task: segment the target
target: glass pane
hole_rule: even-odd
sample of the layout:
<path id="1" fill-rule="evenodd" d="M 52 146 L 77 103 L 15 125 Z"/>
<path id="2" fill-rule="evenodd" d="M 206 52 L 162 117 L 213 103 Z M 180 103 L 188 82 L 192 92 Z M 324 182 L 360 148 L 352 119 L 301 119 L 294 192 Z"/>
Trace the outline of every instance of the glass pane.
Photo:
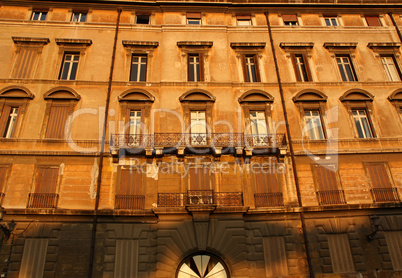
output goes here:
<path id="1" fill-rule="evenodd" d="M 355 81 L 354 75 L 350 64 L 345 64 L 345 66 L 348 78 L 348 81 Z"/>
<path id="2" fill-rule="evenodd" d="M 138 64 L 133 63 L 131 68 L 131 72 L 130 81 L 139 81 L 137 80 L 138 72 Z"/>
<path id="3" fill-rule="evenodd" d="M 369 123 L 368 124 L 368 120 L 365 116 L 365 118 L 361 118 L 362 123 L 364 132 L 365 134 L 365 138 L 372 138 L 372 134 Z"/>
<path id="4" fill-rule="evenodd" d="M 74 62 L 73 64 L 72 62 L 72 67 L 70 76 L 69 80 L 75 80 L 77 70 L 78 64 L 79 63 Z"/>
<path id="5" fill-rule="evenodd" d="M 333 26 L 338 26 L 337 22 L 338 21 L 334 18 L 331 19 L 332 25 Z"/>
<path id="6" fill-rule="evenodd" d="M 85 13 L 81 14 L 81 17 L 80 22 L 86 22 L 86 19 L 87 15 L 88 14 Z"/>
<path id="7" fill-rule="evenodd" d="M 358 118 L 355 118 L 355 123 L 358 133 L 359 138 L 365 138 L 361 125 L 361 123 L 360 123 Z"/>
<path id="8" fill-rule="evenodd" d="M 329 18 L 325 18 L 325 22 L 327 26 L 331 26 L 331 22 Z"/>
<path id="9" fill-rule="evenodd" d="M 46 18 L 47 12 L 42 12 L 41 15 L 40 20 L 45 20 Z"/>
<path id="10" fill-rule="evenodd" d="M 338 63 L 338 67 L 343 81 L 348 81 L 346 76 L 345 73 L 344 69 L 342 65 L 343 64 Z"/>
<path id="11" fill-rule="evenodd" d="M 69 62 L 64 62 L 64 64 L 62 72 L 61 77 L 60 79 L 65 80 L 67 80 L 68 76 L 68 75 L 70 64 Z"/>

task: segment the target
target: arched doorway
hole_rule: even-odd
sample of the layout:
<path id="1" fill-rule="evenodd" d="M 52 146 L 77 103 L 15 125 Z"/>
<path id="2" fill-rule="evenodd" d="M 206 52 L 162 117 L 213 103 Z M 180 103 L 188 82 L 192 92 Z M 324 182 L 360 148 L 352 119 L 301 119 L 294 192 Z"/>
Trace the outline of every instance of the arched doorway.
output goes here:
<path id="1" fill-rule="evenodd" d="M 211 254 L 205 253 L 197 253 L 189 256 L 184 259 L 180 264 L 177 270 L 176 278 L 181 278 L 229 278 L 230 276 L 228 269 L 222 260 L 215 256 Z"/>

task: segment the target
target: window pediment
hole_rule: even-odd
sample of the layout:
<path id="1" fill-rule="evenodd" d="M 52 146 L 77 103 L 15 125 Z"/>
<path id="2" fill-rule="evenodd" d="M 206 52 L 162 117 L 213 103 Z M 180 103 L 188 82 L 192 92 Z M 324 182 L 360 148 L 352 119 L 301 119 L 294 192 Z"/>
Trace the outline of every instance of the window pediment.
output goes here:
<path id="1" fill-rule="evenodd" d="M 192 90 L 185 93 L 179 98 L 180 102 L 184 102 L 187 101 L 192 102 L 196 101 L 201 102 L 215 102 L 216 98 L 210 93 L 204 90 Z"/>
<path id="2" fill-rule="evenodd" d="M 177 46 L 183 50 L 201 51 L 204 50 L 204 51 L 208 50 L 213 46 L 213 42 L 211 41 L 179 41 L 178 43 L 177 41 Z"/>
<path id="3" fill-rule="evenodd" d="M 0 91 L 0 98 L 26 98 L 33 99 L 35 96 L 27 89 L 23 87 L 19 86 L 10 86 L 5 88 Z"/>
<path id="4" fill-rule="evenodd" d="M 55 40 L 57 45 L 72 46 L 83 47 L 87 47 L 91 45 L 92 44 L 92 40 L 90 39 L 72 39 L 60 38 L 56 38 Z"/>
<path id="5" fill-rule="evenodd" d="M 274 100 L 274 98 L 269 94 L 261 90 L 251 90 L 246 92 L 240 96 L 238 100 L 240 102 L 238 103 L 249 102 L 255 102 L 253 103 L 260 102 L 273 102 Z"/>
<path id="6" fill-rule="evenodd" d="M 315 90 L 304 90 L 300 92 L 293 98 L 294 103 L 295 102 L 326 102 L 327 100 L 327 96 L 319 91 Z"/>
<path id="7" fill-rule="evenodd" d="M 401 45 L 401 43 L 387 42 L 389 43 L 385 42 L 377 43 L 371 42 L 367 44 L 367 47 L 371 49 L 371 50 L 380 54 L 398 54 L 399 49 Z"/>
<path id="8" fill-rule="evenodd" d="M 44 99 L 47 100 L 80 100 L 81 96 L 72 89 L 67 87 L 56 87 L 58 88 L 54 88 L 48 91 L 44 94 Z"/>
<path id="9" fill-rule="evenodd" d="M 153 95 L 148 92 L 144 90 L 138 89 L 133 90 L 133 88 L 122 93 L 118 98 L 119 102 L 125 101 L 138 102 L 154 102 L 155 98 Z"/>
<path id="10" fill-rule="evenodd" d="M 372 102 L 374 100 L 374 96 L 368 92 L 363 90 L 355 89 L 354 90 L 350 90 L 344 93 L 344 95 L 340 97 L 340 101 L 344 102 L 345 101 L 368 101 Z"/>
<path id="11" fill-rule="evenodd" d="M 15 44 L 20 45 L 27 44 L 31 45 L 35 45 L 42 46 L 47 44 L 50 42 L 49 38 L 39 38 L 21 37 L 12 37 L 13 40 Z"/>
<path id="12" fill-rule="evenodd" d="M 135 41 L 123 40 L 122 43 L 124 47 L 129 48 L 140 48 L 142 49 L 147 48 L 152 49 L 150 48 L 155 48 L 159 46 L 159 42 L 151 41 Z"/>
<path id="13" fill-rule="evenodd" d="M 231 44 L 230 42 L 230 47 L 235 50 L 256 51 L 260 51 L 265 48 L 266 44 L 265 42 L 232 42 Z"/>
<path id="14" fill-rule="evenodd" d="M 286 43 L 282 42 L 281 41 L 280 46 L 284 51 L 292 53 L 292 52 L 296 52 L 298 53 L 303 52 L 307 52 L 311 51 L 314 46 L 314 44 L 313 42 L 305 43 L 296 43 L 298 42 L 292 43 Z"/>
<path id="15" fill-rule="evenodd" d="M 388 97 L 389 101 L 397 101 L 401 102 L 402 100 L 402 90 L 400 89 L 399 89 L 395 91 Z"/>
<path id="16" fill-rule="evenodd" d="M 343 52 L 348 53 L 353 53 L 356 48 L 358 43 L 351 42 L 347 43 L 326 42 L 325 42 L 323 45 L 323 47 L 327 49 L 328 51 L 333 52 L 339 53 Z"/>

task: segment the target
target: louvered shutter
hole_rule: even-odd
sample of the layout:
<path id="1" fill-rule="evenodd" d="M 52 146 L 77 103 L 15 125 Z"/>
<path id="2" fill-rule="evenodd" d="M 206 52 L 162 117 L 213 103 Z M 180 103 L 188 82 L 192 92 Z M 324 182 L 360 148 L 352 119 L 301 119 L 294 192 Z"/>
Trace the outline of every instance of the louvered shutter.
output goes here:
<path id="1" fill-rule="evenodd" d="M 138 252 L 139 244 L 138 240 L 133 240 L 129 239 L 127 240 L 116 240 L 116 246 L 114 274 L 114 278 L 133 278 L 138 277 Z"/>
<path id="2" fill-rule="evenodd" d="M 46 167 L 42 167 L 38 169 L 38 175 L 35 189 L 35 193 L 56 193 L 57 182 L 58 178 L 58 173 L 59 169 L 57 168 Z"/>
<path id="3" fill-rule="evenodd" d="M 333 270 L 334 273 L 343 273 L 354 272 L 355 270 L 350 246 L 349 241 L 347 234 L 332 234 L 328 236 L 328 242 L 330 253 Z"/>
<path id="4" fill-rule="evenodd" d="M 392 265 L 394 270 L 402 270 L 402 231 L 386 231 L 388 232 L 384 232 L 384 233 L 388 248 L 391 259 Z"/>
<path id="5" fill-rule="evenodd" d="M 392 186 L 389 179 L 386 168 L 384 164 L 385 163 L 370 163 L 372 164 L 367 164 L 367 168 L 369 173 L 373 189 L 374 188 L 391 188 Z"/>
<path id="6" fill-rule="evenodd" d="M 35 62 L 38 55 L 38 53 L 37 49 L 31 48 L 23 48 L 18 54 L 18 56 L 12 73 L 12 77 L 15 78 L 28 78 L 32 77 L 32 75 L 34 68 Z"/>
<path id="7" fill-rule="evenodd" d="M 288 276 L 288 268 L 286 252 L 284 240 L 283 236 L 276 236 L 274 237 L 266 237 L 263 239 L 264 257 L 265 261 L 266 277 Z"/>
<path id="8" fill-rule="evenodd" d="M 295 14 L 286 14 L 282 15 L 282 17 L 284 22 L 293 21 L 297 21 L 297 15 Z"/>
<path id="9" fill-rule="evenodd" d="M 23 252 L 20 269 L 19 276 L 20 277 L 40 278 L 44 277 L 44 270 L 46 258 L 48 243 L 48 239 L 25 239 L 24 249 Z"/>
<path id="10" fill-rule="evenodd" d="M 51 107 L 46 132 L 45 138 L 56 139 L 63 139 L 64 137 L 64 133 L 67 117 L 68 119 L 70 107 L 66 105 L 62 105 L 55 103 L 53 103 Z"/>
<path id="11" fill-rule="evenodd" d="M 366 16 L 367 25 L 370 26 L 381 26 L 380 22 L 377 16 Z"/>
<path id="12" fill-rule="evenodd" d="M 338 190 L 338 188 L 335 171 L 319 165 L 314 165 L 315 173 L 318 186 L 318 191 L 337 190 Z"/>

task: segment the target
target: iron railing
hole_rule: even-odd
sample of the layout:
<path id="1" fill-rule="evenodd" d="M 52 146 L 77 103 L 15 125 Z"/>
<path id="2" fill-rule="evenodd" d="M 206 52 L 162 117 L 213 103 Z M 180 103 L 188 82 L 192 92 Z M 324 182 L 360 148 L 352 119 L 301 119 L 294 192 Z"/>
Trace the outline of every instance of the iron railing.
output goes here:
<path id="1" fill-rule="evenodd" d="M 286 145 L 286 140 L 284 134 L 249 135 L 241 133 L 157 133 L 153 134 L 111 134 L 110 148 L 150 148 L 161 147 L 166 148 L 177 147 L 220 147 L 224 148 L 239 147 L 257 147 L 278 148 Z"/>
<path id="2" fill-rule="evenodd" d="M 143 210 L 145 206 L 145 196 L 141 195 L 115 195 L 115 209 L 119 209 L 138 210 Z"/>
<path id="3" fill-rule="evenodd" d="M 320 205 L 331 205 L 346 204 L 346 202 L 343 190 L 327 190 L 323 191 L 316 191 L 319 204 Z"/>
<path id="4" fill-rule="evenodd" d="M 387 188 L 373 188 L 370 190 L 373 197 L 373 199 L 375 203 L 380 202 L 400 202 L 399 196 L 398 195 L 397 188 L 389 187 Z"/>
<path id="5" fill-rule="evenodd" d="M 242 192 L 215 192 L 212 190 L 189 190 L 187 194 L 185 193 L 158 193 L 158 207 L 183 207 L 189 205 L 202 205 L 204 204 L 222 206 L 243 206 L 243 196 Z"/>
<path id="6" fill-rule="evenodd" d="M 258 193 L 254 194 L 255 202 L 255 207 L 283 207 L 284 205 L 283 196 L 282 192 L 274 192 L 272 193 Z"/>
<path id="7" fill-rule="evenodd" d="M 59 195 L 54 193 L 29 193 L 27 208 L 57 208 L 57 203 Z"/>

